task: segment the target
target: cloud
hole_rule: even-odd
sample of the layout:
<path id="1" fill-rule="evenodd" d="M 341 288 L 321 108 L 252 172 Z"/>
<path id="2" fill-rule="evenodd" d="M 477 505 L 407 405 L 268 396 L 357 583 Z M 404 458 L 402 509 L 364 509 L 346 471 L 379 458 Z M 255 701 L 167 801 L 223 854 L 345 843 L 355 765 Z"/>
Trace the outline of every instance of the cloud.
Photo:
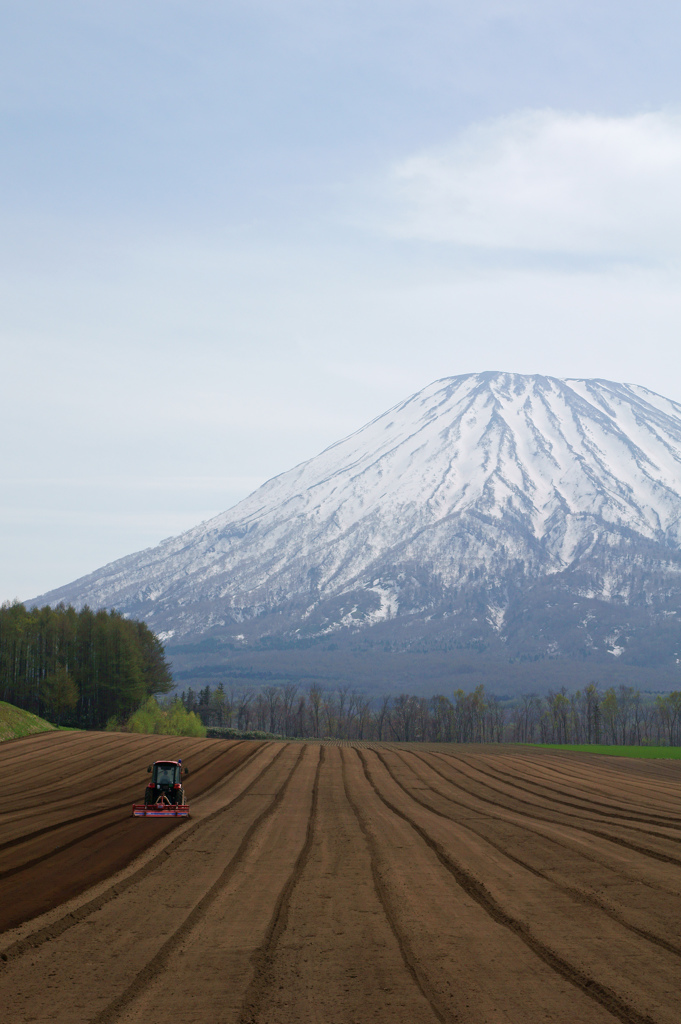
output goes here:
<path id="1" fill-rule="evenodd" d="M 390 233 L 405 238 L 454 243 L 460 246 L 542 253 L 564 253 L 648 262 L 667 261 L 681 256 L 681 115 L 660 112 L 621 117 L 569 114 L 548 110 L 524 112 L 468 128 L 449 146 L 412 155 L 394 164 L 389 173 L 388 189 L 391 203 Z"/>

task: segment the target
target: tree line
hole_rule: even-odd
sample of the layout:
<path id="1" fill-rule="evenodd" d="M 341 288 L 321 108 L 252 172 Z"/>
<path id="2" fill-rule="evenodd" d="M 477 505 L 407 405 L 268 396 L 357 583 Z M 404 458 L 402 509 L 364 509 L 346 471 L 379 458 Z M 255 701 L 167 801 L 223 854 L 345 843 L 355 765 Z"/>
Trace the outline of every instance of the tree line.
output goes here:
<path id="1" fill-rule="evenodd" d="M 681 746 L 681 691 L 651 697 L 628 685 L 601 689 L 596 682 L 570 693 L 566 687 L 540 695 L 528 693 L 513 701 L 502 700 L 479 685 L 470 693 L 458 688 L 451 696 L 439 694 L 429 698 L 405 693 L 372 698 L 347 685 L 329 688 L 316 681 L 308 685 L 285 681 L 262 687 L 219 686 L 181 694 L 184 711 L 196 714 L 205 727 L 263 732 L 289 737 L 393 741 L 647 744 Z M 101 730 L 113 718 L 122 723 L 154 695 L 168 694 L 172 689 L 172 679 L 161 642 L 142 621 L 127 619 L 117 612 L 61 606 L 29 609 L 17 602 L 0 606 L 0 699 L 60 724 Z"/>
<path id="2" fill-rule="evenodd" d="M 254 688 L 218 687 L 182 692 L 181 701 L 187 711 L 196 713 L 205 726 L 215 729 L 265 732 L 286 737 L 416 742 L 605 744 L 612 745 L 681 745 L 681 691 L 652 697 L 626 685 L 601 690 L 596 682 L 570 694 L 565 687 L 542 696 L 532 693 L 509 702 L 487 692 L 482 684 L 468 694 L 459 688 L 452 696 L 419 697 L 405 693 L 371 698 L 347 686 L 326 689 L 316 682 L 306 687 L 293 682 Z"/>
<path id="3" fill-rule="evenodd" d="M 26 609 L 23 604 L 17 602 L 0 606 L 0 699 L 46 718 L 53 723 L 93 729 L 103 728 L 112 716 L 127 716 L 152 695 L 168 693 L 172 688 L 172 679 L 161 642 L 143 622 L 125 618 L 115 611 L 94 611 L 86 606 L 80 611 L 64 606 Z"/>

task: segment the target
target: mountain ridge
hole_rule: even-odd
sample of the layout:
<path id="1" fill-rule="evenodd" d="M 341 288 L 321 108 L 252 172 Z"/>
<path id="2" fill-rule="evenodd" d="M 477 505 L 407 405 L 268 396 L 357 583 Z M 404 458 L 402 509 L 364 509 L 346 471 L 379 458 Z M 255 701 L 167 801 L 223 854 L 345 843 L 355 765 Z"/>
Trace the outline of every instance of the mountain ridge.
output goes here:
<path id="1" fill-rule="evenodd" d="M 541 658 L 574 657 L 568 652 L 584 641 L 591 656 L 631 656 L 645 625 L 681 612 L 681 405 L 642 387 L 603 380 L 489 372 L 444 378 L 415 393 L 316 456 L 271 479 L 232 508 L 182 534 L 124 558 L 32 602 L 104 605 L 144 618 L 152 629 L 176 645 L 212 636 L 227 644 L 295 643 L 379 632 L 398 645 L 406 624 L 421 623 L 421 633 L 494 650 L 499 657 L 520 658 L 524 644 L 517 611 L 530 591 L 549 592 L 561 608 L 597 601 L 609 626 L 594 639 L 586 627 L 573 624 L 529 645 Z M 676 664 L 675 643 L 665 640 L 666 665 Z M 613 608 L 621 608 L 621 628 L 611 622 Z"/>

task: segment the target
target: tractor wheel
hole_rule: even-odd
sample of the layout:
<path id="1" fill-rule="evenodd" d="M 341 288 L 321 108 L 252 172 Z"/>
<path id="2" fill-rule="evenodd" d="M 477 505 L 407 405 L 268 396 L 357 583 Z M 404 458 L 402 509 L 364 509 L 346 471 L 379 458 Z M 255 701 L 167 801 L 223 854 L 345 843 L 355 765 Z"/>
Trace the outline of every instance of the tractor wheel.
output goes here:
<path id="1" fill-rule="evenodd" d="M 177 791 L 176 805 L 183 805 L 185 802 L 185 794 L 183 789 L 179 789 L 181 790 Z"/>
<path id="2" fill-rule="evenodd" d="M 146 788 L 144 796 L 144 804 L 147 806 L 154 804 L 156 802 L 156 798 L 155 791 L 151 790 L 150 788 Z"/>

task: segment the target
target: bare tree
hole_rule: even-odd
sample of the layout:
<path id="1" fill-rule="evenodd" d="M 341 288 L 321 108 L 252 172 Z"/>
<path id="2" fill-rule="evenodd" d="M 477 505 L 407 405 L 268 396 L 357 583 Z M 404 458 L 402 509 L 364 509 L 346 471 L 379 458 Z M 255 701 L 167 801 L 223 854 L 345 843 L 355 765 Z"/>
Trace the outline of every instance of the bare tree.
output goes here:
<path id="1" fill-rule="evenodd" d="M 283 718 L 283 731 L 285 736 L 290 736 L 295 734 L 295 715 L 294 710 L 296 697 L 299 687 L 297 683 L 288 683 L 283 687 L 282 696 Z"/>
<path id="2" fill-rule="evenodd" d="M 268 686 L 263 689 L 263 694 L 267 704 L 268 719 L 269 723 L 268 730 L 271 734 L 277 733 L 277 720 L 281 702 L 281 692 L 279 687 L 275 686 Z"/>
<path id="3" fill-rule="evenodd" d="M 308 698 L 313 737 L 319 738 L 320 734 L 321 712 L 323 693 L 321 686 L 316 681 L 310 685 L 308 693 Z"/>
<path id="4" fill-rule="evenodd" d="M 237 716 L 237 728 L 241 731 L 248 731 L 251 721 L 253 700 L 255 695 L 253 691 L 249 689 L 240 692 L 237 696 L 235 700 Z"/>
<path id="5" fill-rule="evenodd" d="M 378 712 L 376 718 L 376 738 L 380 741 L 384 739 L 384 729 L 390 720 L 390 713 L 392 701 L 391 695 L 384 694 L 381 698 Z"/>

